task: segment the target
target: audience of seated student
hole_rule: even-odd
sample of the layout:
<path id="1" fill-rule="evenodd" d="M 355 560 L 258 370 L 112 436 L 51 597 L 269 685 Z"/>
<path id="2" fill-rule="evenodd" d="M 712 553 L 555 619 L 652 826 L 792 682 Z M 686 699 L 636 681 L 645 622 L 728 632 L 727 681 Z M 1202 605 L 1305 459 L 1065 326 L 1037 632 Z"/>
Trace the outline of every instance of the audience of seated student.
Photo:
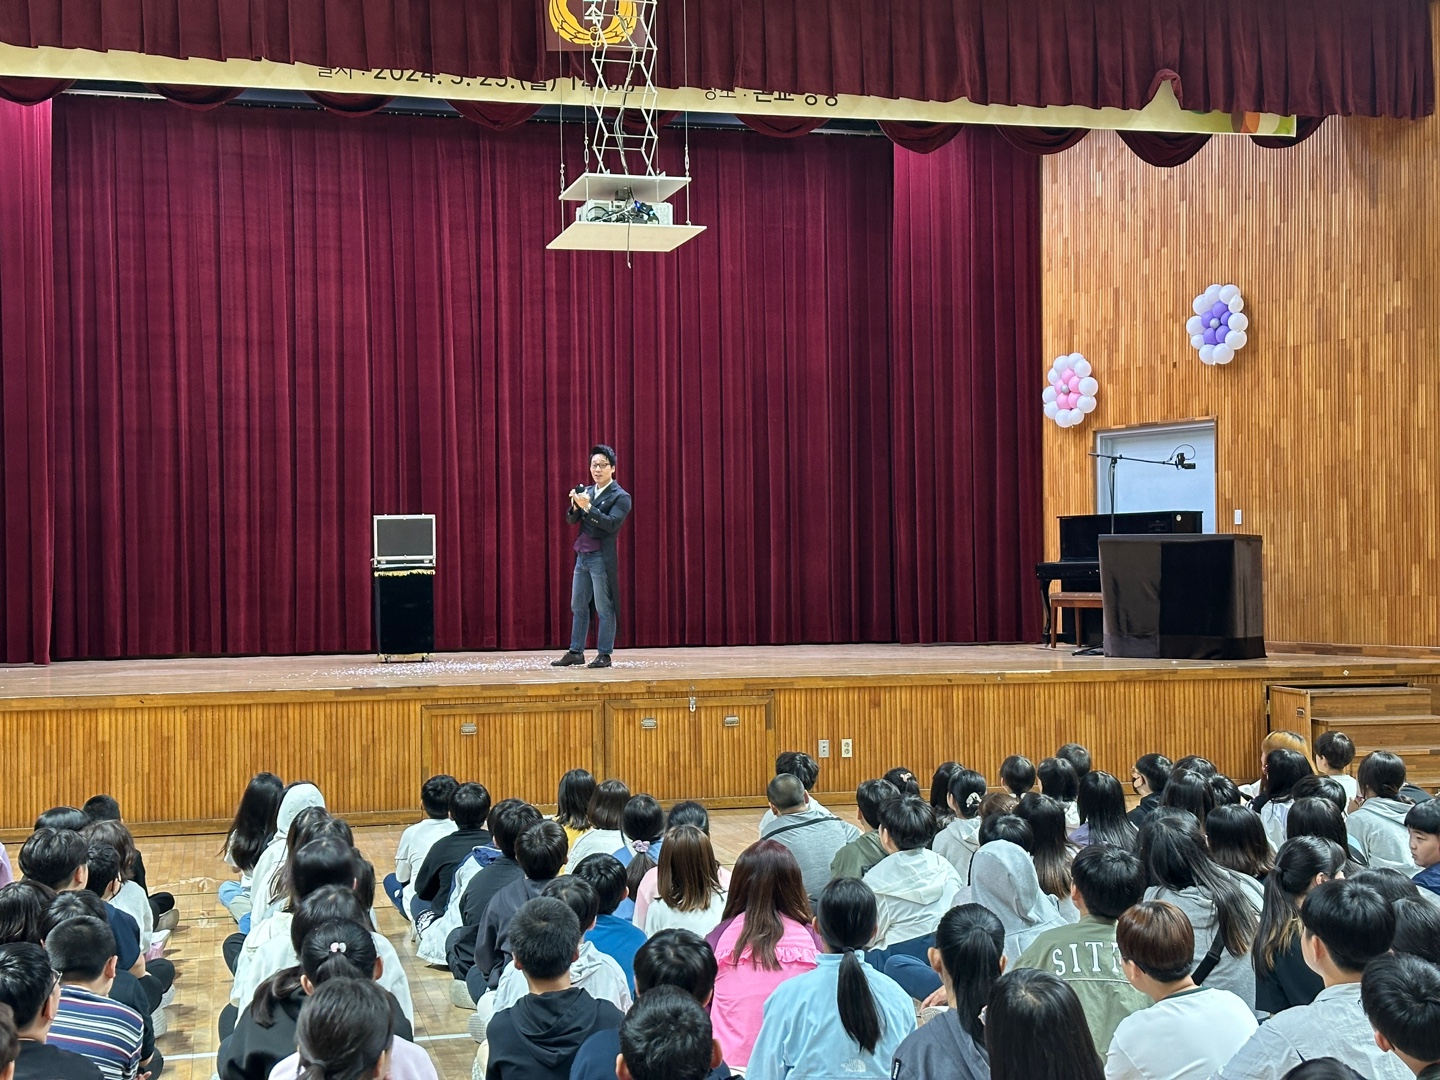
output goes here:
<path id="1" fill-rule="evenodd" d="M 589 856 L 574 868 L 572 877 L 589 884 L 596 894 L 597 912 L 593 926 L 584 933 L 584 940 L 614 960 L 624 974 L 632 996 L 635 990 L 634 957 L 646 939 L 644 932 L 630 921 L 614 914 L 620 903 L 627 895 L 626 870 L 613 855 L 596 854 Z"/>
<path id="2" fill-rule="evenodd" d="M 556 878 L 545 889 L 541 896 L 562 900 L 575 912 L 581 928 L 581 938 L 576 956 L 569 968 L 570 985 L 583 989 L 594 999 L 611 1002 L 622 1014 L 630 1008 L 632 997 L 624 972 L 613 958 L 602 952 L 584 936 L 594 927 L 598 911 L 598 897 L 592 886 L 580 878 L 570 875 Z M 505 967 L 493 997 L 492 1014 L 510 1007 L 527 993 L 525 978 L 513 962 Z"/>
<path id="3" fill-rule="evenodd" d="M 657 895 L 647 910 L 644 930 L 648 936 L 664 928 L 682 927 L 703 936 L 721 922 L 728 890 L 720 882 L 719 869 L 709 835 L 695 826 L 680 826 L 669 833 L 659 857 Z"/>
<path id="4" fill-rule="evenodd" d="M 134 1080 L 140 1068 L 144 1036 L 144 1023 L 141 1013 L 108 996 L 116 974 L 117 958 L 113 933 L 106 921 L 88 915 L 66 920 L 51 929 L 44 946 L 52 968 L 60 975 L 61 997 L 47 1040 L 54 1047 L 71 1051 L 93 1061 L 107 1080 Z"/>
<path id="5" fill-rule="evenodd" d="M 806 795 L 810 809 L 826 814 L 831 813 L 810 794 L 818 781 L 819 765 L 815 759 L 806 753 L 799 751 L 786 751 L 779 754 L 775 760 L 774 776 L 791 775 L 799 779 Z M 759 824 L 758 830 L 762 837 L 775 815 L 773 809 L 767 808 L 762 814 Z"/>
<path id="6" fill-rule="evenodd" d="M 613 855 L 627 870 L 627 891 L 632 899 L 638 894 L 639 885 L 649 871 L 657 867 L 666 827 L 666 816 L 658 801 L 648 794 L 642 793 L 631 797 L 622 814 L 622 832 L 626 846 Z"/>
<path id="7" fill-rule="evenodd" d="M 972 864 L 971 891 L 974 902 L 990 910 L 1000 919 L 1005 931 L 1004 956 L 1013 965 L 1039 934 L 1049 929 L 1065 925 L 1068 920 L 1062 915 L 1054 898 L 1041 890 L 1033 861 L 1024 848 L 1009 840 L 999 839 L 984 842 L 982 829 L 982 845 Z M 1004 817 L 993 820 L 1003 825 Z"/>
<path id="8" fill-rule="evenodd" d="M 1216 805 L 1215 791 L 1210 782 L 1213 774 L 1207 775 L 1196 770 L 1176 767 L 1173 771 L 1161 797 L 1159 809 L 1177 809 L 1187 811 L 1199 822 L 1204 822 Z"/>
<path id="9" fill-rule="evenodd" d="M 459 904 L 448 909 L 445 915 L 427 928 L 427 933 L 436 935 L 445 932 L 444 960 L 452 975 L 451 1002 L 461 1008 L 474 1008 L 475 1003 L 465 982 L 474 964 L 478 932 L 492 898 L 508 886 L 525 878 L 525 872 L 516 859 L 516 844 L 521 834 L 543 819 L 535 807 L 519 799 L 505 799 L 492 808 L 488 820 L 497 857 L 487 865 L 480 868 L 476 853 L 472 852 L 476 867 L 461 891 Z M 417 950 L 422 959 L 429 960 L 428 941 L 422 938 L 421 948 Z M 468 867 L 464 863 L 457 871 L 457 880 L 465 874 Z"/>
<path id="10" fill-rule="evenodd" d="M 880 838 L 887 855 L 864 878 L 877 898 L 877 930 L 868 949 L 885 956 L 890 951 L 924 955 L 941 917 L 954 905 L 956 896 L 966 887 L 950 863 L 928 847 L 935 834 L 934 814 L 927 802 L 916 796 L 903 796 L 884 803 L 880 809 Z M 871 961 L 884 970 L 882 956 L 872 955 Z"/>
<path id="11" fill-rule="evenodd" d="M 982 818 L 981 807 L 987 793 L 987 783 L 979 772 L 961 767 L 952 774 L 947 799 L 952 814 L 951 819 L 937 834 L 932 843 L 932 850 L 950 862 L 963 883 L 968 886 L 971 861 L 979 846 L 978 834 Z"/>
<path id="12" fill-rule="evenodd" d="M 959 762 L 947 761 L 937 767 L 932 777 L 929 801 L 936 818 L 937 830 L 943 830 L 950 822 L 955 815 L 949 804 L 949 787 L 953 776 L 964 768 Z"/>
<path id="13" fill-rule="evenodd" d="M 1370 887 L 1345 880 L 1316 884 L 1301 905 L 1303 959 L 1322 977 L 1325 985 L 1311 1004 L 1292 1007 L 1270 1018 L 1244 1045 L 1219 1074 L 1221 1080 L 1280 1080 L 1295 1064 L 1328 1055 L 1359 1071 L 1370 1080 L 1409 1080 L 1409 1070 L 1376 1046 L 1361 1004 L 1361 977 L 1368 962 L 1390 951 L 1396 921 L 1389 904 Z"/>
<path id="14" fill-rule="evenodd" d="M 934 972 L 941 979 L 945 1006 L 928 1022 L 906 1037 L 895 1051 L 891 1080 L 989 1080 L 989 1067 L 985 1049 L 985 1027 L 982 1018 L 992 986 L 1004 971 L 1004 928 L 995 915 L 979 905 L 967 904 L 952 908 L 940 921 L 927 957 Z M 918 990 L 897 979 L 913 998 Z"/>
<path id="15" fill-rule="evenodd" d="M 569 971 L 581 943 L 581 926 L 573 910 L 561 900 L 543 896 L 526 902 L 515 914 L 508 928 L 515 966 L 525 977 L 528 993 L 511 1006 L 494 1014 L 487 1027 L 488 1049 L 487 1080 L 568 1080 L 574 1057 L 586 1040 L 598 1030 L 618 1029 L 623 1015 L 612 1003 L 597 1000 L 582 989 L 571 985 Z"/>
<path id="16" fill-rule="evenodd" d="M 1440 800 L 1431 799 L 1408 809 L 1404 822 L 1409 836 L 1409 850 L 1412 861 L 1422 869 L 1412 880 L 1435 902 L 1440 903 Z"/>
<path id="17" fill-rule="evenodd" d="M 581 835 L 591 827 L 588 815 L 588 808 L 596 790 L 597 784 L 593 775 L 585 769 L 572 769 L 565 773 L 559 781 L 557 792 L 557 811 L 552 819 L 565 829 L 568 844 L 572 849 Z"/>
<path id="18" fill-rule="evenodd" d="M 706 943 L 689 931 L 681 929 L 663 930 L 645 942 L 635 958 L 637 1005 L 658 988 L 674 988 L 683 992 L 703 1008 L 711 1002 L 717 971 L 716 957 Z M 616 1058 L 622 1051 L 619 1030 L 606 1028 L 593 1033 L 580 1048 L 571 1067 L 570 1080 L 609 1080 L 616 1076 Z M 729 1080 L 730 1072 L 723 1059 L 712 1066 L 706 1080 Z"/>
<path id="19" fill-rule="evenodd" d="M 1260 882 L 1217 865 L 1210 856 L 1198 820 L 1186 811 L 1163 808 L 1151 816 L 1141 828 L 1139 852 L 1147 874 L 1146 900 L 1166 900 L 1183 910 L 1192 927 L 1196 951 L 1190 966 L 1202 976 L 1196 980 L 1207 986 L 1233 991 L 1253 1009 L 1255 994 L 1255 975 L 1249 956 L 1263 903 L 1263 890 Z"/>
<path id="20" fill-rule="evenodd" d="M 130 832 L 121 822 L 111 819 L 100 819 L 88 825 L 82 833 L 88 844 L 105 844 L 114 849 L 119 860 L 119 876 L 114 884 L 112 894 L 102 897 L 135 920 L 140 930 L 140 946 L 142 953 L 149 953 L 156 928 L 154 912 L 145 891 L 133 877 L 133 872 L 139 856 Z"/>
<path id="21" fill-rule="evenodd" d="M 1203 824 L 1207 842 L 1212 859 L 1219 865 L 1263 884 L 1271 870 L 1274 860 L 1274 852 L 1260 815 L 1248 807 L 1240 804 L 1218 805 L 1208 814 Z"/>
<path id="22" fill-rule="evenodd" d="M 808 894 L 813 900 L 831 879 L 830 866 L 840 849 L 861 836 L 858 828 L 837 818 L 827 810 L 812 806 L 801 780 L 791 774 L 782 773 L 773 778 L 766 787 L 771 817 L 762 826 L 759 838 L 775 840 L 791 850 L 800 866 Z"/>
<path id="23" fill-rule="evenodd" d="M 220 902 L 236 921 L 242 934 L 249 931 L 252 900 L 253 874 L 260 856 L 275 837 L 283 785 L 281 778 L 270 772 L 260 772 L 252 778 L 241 798 L 234 818 L 227 832 L 220 853 L 226 864 L 240 873 L 239 881 L 221 881 L 218 891 Z"/>
<path id="24" fill-rule="evenodd" d="M 815 969 L 820 946 L 812 928 L 813 916 L 799 867 L 792 853 L 776 841 L 760 840 L 750 846 L 737 858 L 722 920 L 706 939 L 714 951 L 718 967 L 710 1010 L 716 1039 L 720 1042 L 727 1063 L 743 1070 L 748 1064 L 761 1025 L 764 1003 L 772 991 L 786 980 Z"/>
<path id="25" fill-rule="evenodd" d="M 1033 969 L 1015 969 L 1001 976 L 991 989 L 985 1022 L 986 1042 L 992 1080 L 1102 1080 L 1101 1064 L 1079 1002 L 1071 986 L 1050 973 Z"/>
<path id="26" fill-rule="evenodd" d="M 1347 802 L 1359 795 L 1357 780 L 1347 772 L 1356 755 L 1355 745 L 1344 732 L 1328 731 L 1316 738 L 1314 746 L 1314 765 L 1316 774 L 1334 779 L 1340 784 L 1345 794 Z"/>
<path id="27" fill-rule="evenodd" d="M 52 967 L 46 952 L 40 945 L 28 942 L 15 942 L 0 946 L 0 1003 L 11 1012 L 19 1046 L 11 1080 L 101 1080 L 102 1073 L 91 1059 L 49 1043 L 49 1033 L 57 1015 L 62 991 L 59 977 Z"/>
<path id="28" fill-rule="evenodd" d="M 1404 897 L 1390 902 L 1396 918 L 1396 929 L 1392 944 L 1392 951 L 1417 956 L 1430 962 L 1440 964 L 1440 907 L 1421 897 Z"/>
<path id="29" fill-rule="evenodd" d="M 315 785 L 305 781 L 297 781 L 285 786 L 277 812 L 274 836 L 257 859 L 252 876 L 250 928 L 265 920 L 278 909 L 282 901 L 282 894 L 276 890 L 276 879 L 293 847 L 290 843 L 290 833 L 297 817 L 308 810 L 325 810 L 324 796 Z"/>
<path id="30" fill-rule="evenodd" d="M 912 795 L 917 797 L 921 795 L 919 783 L 912 771 L 902 766 L 898 766 L 889 770 L 884 774 L 883 779 L 892 784 L 900 795 Z"/>
<path id="31" fill-rule="evenodd" d="M 118 850 L 107 843 L 91 843 L 87 849 L 87 874 L 85 888 L 105 901 L 105 915 L 115 934 L 120 955 L 127 961 L 132 958 L 132 941 L 139 958 L 128 968 L 140 978 L 149 998 L 153 1002 L 152 1011 L 166 1003 L 175 979 L 174 963 L 164 957 L 146 958 L 139 926 L 132 915 L 115 904 L 114 900 L 121 887 L 121 856 Z M 149 912 L 142 904 L 142 911 Z"/>
<path id="32" fill-rule="evenodd" d="M 840 848 L 831 860 L 830 877 L 862 877 L 887 854 L 881 844 L 878 831 L 880 806 L 885 802 L 900 797 L 893 785 L 882 779 L 872 779 L 861 782 L 856 791 L 856 821 L 861 831 L 860 836 Z"/>
<path id="33" fill-rule="evenodd" d="M 265 1080 L 278 1062 L 296 1052 L 296 1030 L 302 1007 L 319 986 L 336 977 L 381 979 L 384 969 L 368 927 L 354 920 L 327 918 L 312 921 L 308 913 L 302 912 L 293 925 L 300 938 L 298 964 L 280 971 L 260 985 L 251 1003 L 242 1011 L 232 1034 L 220 1044 L 216 1066 L 220 1080 Z M 411 1024 L 393 995 L 388 995 L 394 1030 L 408 1039 L 412 1034 Z"/>
<path id="34" fill-rule="evenodd" d="M 1037 768 L 1037 775 L 1041 788 L 1041 793 L 1057 801 L 1063 811 L 1066 837 L 1080 826 L 1078 810 L 1075 801 L 1078 795 L 1079 777 L 1071 763 L 1064 758 L 1052 757 L 1043 759 Z"/>
<path id="35" fill-rule="evenodd" d="M 1042 889 L 1057 900 L 1062 915 L 1072 922 L 1078 917 L 1070 902 L 1071 884 L 1069 865 L 1075 849 L 1068 843 L 1065 812 L 1060 801 L 1043 794 L 1030 793 L 1022 797 L 1014 813 L 1028 823 L 1031 829 L 1031 844 L 1029 848 Z"/>
<path id="36" fill-rule="evenodd" d="M 414 895 L 411 905 L 411 914 L 417 925 L 426 920 L 426 912 L 433 918 L 446 911 L 457 866 L 476 848 L 490 845 L 491 834 L 484 826 L 491 809 L 491 798 L 487 789 L 480 783 L 466 782 L 458 785 L 449 798 L 449 816 L 456 826 L 455 830 L 435 840 L 425 857 L 414 879 Z"/>
<path id="37" fill-rule="evenodd" d="M 158 930 L 172 930 L 178 925 L 179 919 L 174 896 L 167 892 L 151 892 L 147 882 L 143 856 L 132 836 L 129 849 L 133 854 L 125 869 L 127 880 L 133 881 L 144 895 L 152 910 L 154 928 Z M 124 828 L 128 836 L 130 831 L 124 825 L 121 809 L 117 800 L 110 795 L 100 794 L 87 799 L 82 809 L 92 826 L 101 822 L 109 822 Z"/>
<path id="38" fill-rule="evenodd" d="M 1088 770 L 1079 782 L 1076 805 L 1080 826 L 1070 834 L 1070 842 L 1079 848 L 1089 844 L 1103 844 L 1128 850 L 1135 849 L 1138 836 L 1138 829 L 1127 817 L 1124 791 L 1118 779 L 1108 772 Z"/>
<path id="39" fill-rule="evenodd" d="M 628 850 L 622 829 L 624 810 L 632 795 L 623 781 L 612 778 L 598 784 L 587 808 L 587 817 L 591 827 L 579 837 L 570 853 L 570 863 L 567 869 L 591 854 L 601 853 L 619 856 L 623 864 L 629 861 Z M 622 850 L 628 853 L 621 857 Z"/>
<path id="40" fill-rule="evenodd" d="M 635 1006 L 622 1022 L 619 1031 L 621 1053 L 614 1074 L 621 1080 L 704 1080 L 720 1065 L 722 1058 L 719 1043 L 713 1037 L 710 1018 L 695 1000 L 677 987 L 657 987 Z"/>
<path id="41" fill-rule="evenodd" d="M 568 843 L 563 828 L 553 821 L 539 820 L 524 830 L 515 842 L 515 858 L 524 876 L 511 882 L 492 896 L 477 929 L 474 946 L 474 963 L 465 977 L 465 983 L 478 1011 L 484 1010 L 486 1020 L 493 1008 L 482 999 L 497 986 L 504 967 L 511 959 L 508 935 L 509 925 L 516 911 L 527 902 L 540 896 L 547 885 L 559 875 L 567 860 Z"/>
<path id="42" fill-rule="evenodd" d="M 1310 1004 L 1323 988 L 1322 977 L 1307 964 L 1303 955 L 1300 908 L 1305 897 L 1317 885 L 1344 875 L 1345 854 L 1334 842 L 1313 837 L 1301 837 L 1285 841 L 1277 855 L 1275 866 L 1265 881 L 1263 909 L 1251 956 L 1256 974 L 1256 1011 L 1274 1015 L 1294 1006 Z"/>
<path id="43" fill-rule="evenodd" d="M 1139 804 L 1126 816 L 1137 829 L 1152 812 L 1159 807 L 1163 793 L 1171 775 L 1172 764 L 1168 758 L 1158 753 L 1152 753 L 1141 756 L 1131 769 L 1131 787 L 1140 798 Z"/>
<path id="44" fill-rule="evenodd" d="M 1264 785 L 1268 756 L 1273 750 L 1284 749 L 1293 751 L 1304 757 L 1313 768 L 1313 764 L 1308 743 L 1304 737 L 1294 731 L 1270 731 L 1262 740 L 1259 752 L 1260 778 L 1254 782 L 1243 785 L 1239 788 L 1246 799 L 1255 799 L 1261 792 Z"/>
<path id="45" fill-rule="evenodd" d="M 1347 852 L 1346 876 L 1350 876 L 1368 866 L 1366 856 L 1352 843 L 1348 830 L 1343 806 L 1338 806 L 1329 795 L 1298 796 L 1293 801 L 1286 822 L 1287 840 L 1302 836 L 1311 836 L 1334 842 Z M 1338 792 L 1338 785 L 1328 778 L 1310 778 L 1317 780 Z"/>
<path id="46" fill-rule="evenodd" d="M 637 928 L 643 930 L 649 906 L 658 894 L 658 864 L 646 871 L 632 899 L 628 895 L 614 913 L 620 917 L 629 917 Z M 682 825 L 689 825 L 699 828 L 708 836 L 710 832 L 709 814 L 701 803 L 689 800 L 673 804 L 667 816 L 665 829 L 667 833 Z M 728 889 L 730 878 L 730 871 L 722 865 L 719 870 L 720 884 Z"/>
<path id="47" fill-rule="evenodd" d="M 875 935 L 877 914 L 875 895 L 863 880 L 842 877 L 827 884 L 819 899 L 817 926 L 823 948 L 815 969 L 782 982 L 765 1002 L 761 1026 L 746 1071 L 747 1080 L 779 1080 L 786 1077 L 888 1077 L 896 1048 L 916 1028 L 915 1011 L 909 995 L 888 977 L 864 961 L 863 948 Z"/>
<path id="48" fill-rule="evenodd" d="M 1116 923 L 1116 940 L 1125 976 L 1134 988 L 1156 1003 L 1125 1018 L 1115 1029 L 1106 1058 L 1105 1080 L 1207 1080 L 1243 1046 L 1258 1027 L 1252 1008 L 1233 993 L 1193 979 L 1195 940 L 1191 922 L 1180 908 L 1163 901 L 1147 900 L 1123 912 Z"/>
<path id="49" fill-rule="evenodd" d="M 1347 828 L 1352 839 L 1371 867 L 1391 867 L 1413 877 L 1419 870 L 1410 855 L 1408 830 L 1403 822 L 1415 802 L 1401 791 L 1406 785 L 1406 765 L 1399 756 L 1385 751 L 1376 751 L 1369 754 L 1360 765 L 1357 775 L 1359 795 L 1347 820 Z"/>
<path id="50" fill-rule="evenodd" d="M 1420 1080 L 1440 1080 L 1440 968 L 1416 957 L 1400 953 L 1377 958 L 1366 966 L 1361 985 L 1361 1003 L 1373 1031 L 1377 1047 L 1392 1054 Z"/>
<path id="51" fill-rule="evenodd" d="M 1250 805 L 1259 814 L 1272 849 L 1277 849 L 1286 838 L 1285 822 L 1290 808 L 1294 785 L 1302 778 L 1315 775 L 1307 757 L 1297 751 L 1281 747 L 1270 751 L 1266 756 L 1260 790 Z"/>
<path id="52" fill-rule="evenodd" d="M 1029 759 L 1019 755 L 1010 755 L 1003 760 L 998 772 L 1003 786 L 1009 790 L 1017 799 L 1034 788 L 1036 777 L 1035 767 Z"/>
<path id="53" fill-rule="evenodd" d="M 302 1007 L 296 1031 L 297 1052 L 275 1064 L 269 1080 L 292 1080 L 302 1076 L 309 1080 L 359 1080 L 372 1077 L 393 1080 L 439 1080 L 428 1053 L 394 1032 L 392 1011 L 386 994 L 371 980 L 354 977 L 333 978 L 315 990 Z"/>
<path id="54" fill-rule="evenodd" d="M 410 908 L 414 895 L 414 882 L 418 877 L 427 855 L 436 841 L 455 832 L 458 826 L 454 818 L 450 816 L 450 800 L 460 783 L 447 773 L 428 777 L 421 787 L 421 803 L 426 817 L 405 829 L 397 847 L 394 872 L 385 876 L 383 883 L 384 892 L 408 921 L 412 917 Z"/>
<path id="55" fill-rule="evenodd" d="M 1132 986 L 1123 972 L 1116 940 L 1116 919 L 1141 900 L 1145 887 L 1145 876 L 1139 857 L 1129 850 L 1094 844 L 1078 853 L 1073 864 L 1073 901 L 1081 916 L 1078 923 L 1046 930 L 1035 939 L 1016 962 L 1016 968 L 1034 968 L 1050 971 L 1072 986 L 1080 1000 L 1097 1052 L 1106 1055 L 1114 1030 L 1128 1015 L 1150 1005 L 1150 1000 Z"/>

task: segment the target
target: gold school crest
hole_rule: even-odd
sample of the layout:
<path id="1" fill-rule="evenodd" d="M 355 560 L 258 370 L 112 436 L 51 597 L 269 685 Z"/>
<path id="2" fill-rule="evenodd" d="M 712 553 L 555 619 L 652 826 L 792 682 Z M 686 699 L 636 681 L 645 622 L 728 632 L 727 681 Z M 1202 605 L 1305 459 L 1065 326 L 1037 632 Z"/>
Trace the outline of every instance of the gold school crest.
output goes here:
<path id="1" fill-rule="evenodd" d="M 639 6 L 644 0 L 540 0 L 545 12 L 545 28 L 548 48 L 552 51 L 585 51 L 604 45 L 614 48 L 647 45 L 645 30 L 640 21 Z"/>

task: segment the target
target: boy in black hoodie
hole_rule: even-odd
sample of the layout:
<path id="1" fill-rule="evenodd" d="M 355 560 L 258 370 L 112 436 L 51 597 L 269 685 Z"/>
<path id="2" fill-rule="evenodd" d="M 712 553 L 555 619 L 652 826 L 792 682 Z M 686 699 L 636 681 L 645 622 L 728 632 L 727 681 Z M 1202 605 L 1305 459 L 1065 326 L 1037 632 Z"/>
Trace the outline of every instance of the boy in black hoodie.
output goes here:
<path id="1" fill-rule="evenodd" d="M 527 900 L 510 921 L 509 940 L 515 965 L 525 975 L 530 993 L 510 1008 L 498 1012 L 488 1023 L 489 1057 L 486 1080 L 567 1080 L 577 1050 L 594 1031 L 619 1028 L 623 1016 L 610 1002 L 597 1001 L 584 990 L 570 985 L 569 968 L 578 955 L 582 929 L 572 908 L 551 896 Z"/>

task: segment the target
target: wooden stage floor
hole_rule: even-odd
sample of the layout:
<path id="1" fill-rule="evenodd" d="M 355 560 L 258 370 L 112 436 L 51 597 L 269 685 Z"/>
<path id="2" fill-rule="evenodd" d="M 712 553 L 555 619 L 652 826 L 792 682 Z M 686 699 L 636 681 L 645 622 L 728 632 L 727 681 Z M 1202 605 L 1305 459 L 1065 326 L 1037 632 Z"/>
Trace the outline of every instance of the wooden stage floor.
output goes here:
<path id="1" fill-rule="evenodd" d="M 1072 739 L 1090 747 L 1098 767 L 1125 777 L 1135 758 L 1146 752 L 1202 753 L 1239 780 L 1256 772 L 1256 748 L 1267 727 L 1269 685 L 1374 682 L 1440 686 L 1440 657 L 1281 652 L 1258 661 L 1223 662 L 1111 659 L 1028 645 L 987 646 L 846 645 L 621 651 L 609 670 L 550 667 L 555 652 L 440 654 L 427 663 L 380 664 L 372 655 L 105 661 L 0 667 L 0 742 L 23 762 L 0 791 L 0 835 L 16 835 L 42 807 L 79 801 L 101 790 L 116 795 L 137 831 L 176 834 L 217 828 L 227 822 L 249 776 L 263 769 L 320 783 L 335 809 L 367 825 L 404 822 L 418 810 L 420 782 L 437 771 L 484 782 L 494 795 L 550 804 L 560 775 L 574 766 L 615 777 L 664 801 L 696 797 L 717 808 L 760 806 L 776 752 L 797 748 L 821 757 L 822 740 L 831 744 L 816 793 L 825 801 L 851 799 L 857 783 L 902 764 L 926 779 L 939 762 L 958 759 L 992 777 L 1010 752 L 1040 759 Z M 840 756 L 841 740 L 853 743 L 853 758 Z"/>

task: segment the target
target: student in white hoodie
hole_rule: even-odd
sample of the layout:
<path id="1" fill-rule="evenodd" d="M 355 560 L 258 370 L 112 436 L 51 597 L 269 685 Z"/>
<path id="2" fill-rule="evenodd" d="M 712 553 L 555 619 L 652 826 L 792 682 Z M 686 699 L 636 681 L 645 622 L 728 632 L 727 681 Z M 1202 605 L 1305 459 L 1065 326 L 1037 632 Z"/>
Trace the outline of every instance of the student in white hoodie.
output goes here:
<path id="1" fill-rule="evenodd" d="M 868 871 L 864 879 L 875 894 L 877 906 L 877 929 L 871 947 L 872 963 L 884 971 L 876 954 L 893 946 L 924 939 L 926 948 L 932 943 L 936 927 L 965 886 L 952 865 L 946 859 L 927 848 L 935 833 L 935 815 L 929 803 L 919 796 L 908 795 L 892 799 L 880 806 L 879 842 L 888 855 Z"/>
<path id="2" fill-rule="evenodd" d="M 963 883 L 969 885 L 971 861 L 979 848 L 980 805 L 987 792 L 986 779 L 977 771 L 961 768 L 951 775 L 948 799 L 955 817 L 933 840 L 932 850 L 950 862 Z"/>
<path id="3" fill-rule="evenodd" d="M 279 909 L 283 899 L 274 892 L 275 881 L 288 852 L 286 842 L 291 825 L 300 813 L 312 807 L 325 809 L 325 798 L 318 788 L 309 782 L 299 781 L 287 786 L 277 814 L 275 835 L 257 860 L 252 877 L 252 892 L 251 927 L 258 925 Z"/>
<path id="4" fill-rule="evenodd" d="M 1420 869 L 1410 857 L 1409 834 L 1404 824 L 1405 816 L 1415 803 L 1400 792 L 1406 782 L 1406 768 L 1403 760 L 1393 753 L 1377 751 L 1366 756 L 1358 771 L 1359 796 L 1352 804 L 1347 826 L 1351 838 L 1373 868 L 1393 868 L 1413 877 Z"/>
<path id="5" fill-rule="evenodd" d="M 1029 945 L 1044 931 L 1067 923 L 1055 899 L 1041 890 L 1032 859 L 1025 849 L 1008 840 L 994 840 L 982 845 L 971 865 L 971 890 L 974 902 L 993 912 L 1000 920 L 1005 929 L 1004 953 L 1007 965 L 1013 965 Z"/>

